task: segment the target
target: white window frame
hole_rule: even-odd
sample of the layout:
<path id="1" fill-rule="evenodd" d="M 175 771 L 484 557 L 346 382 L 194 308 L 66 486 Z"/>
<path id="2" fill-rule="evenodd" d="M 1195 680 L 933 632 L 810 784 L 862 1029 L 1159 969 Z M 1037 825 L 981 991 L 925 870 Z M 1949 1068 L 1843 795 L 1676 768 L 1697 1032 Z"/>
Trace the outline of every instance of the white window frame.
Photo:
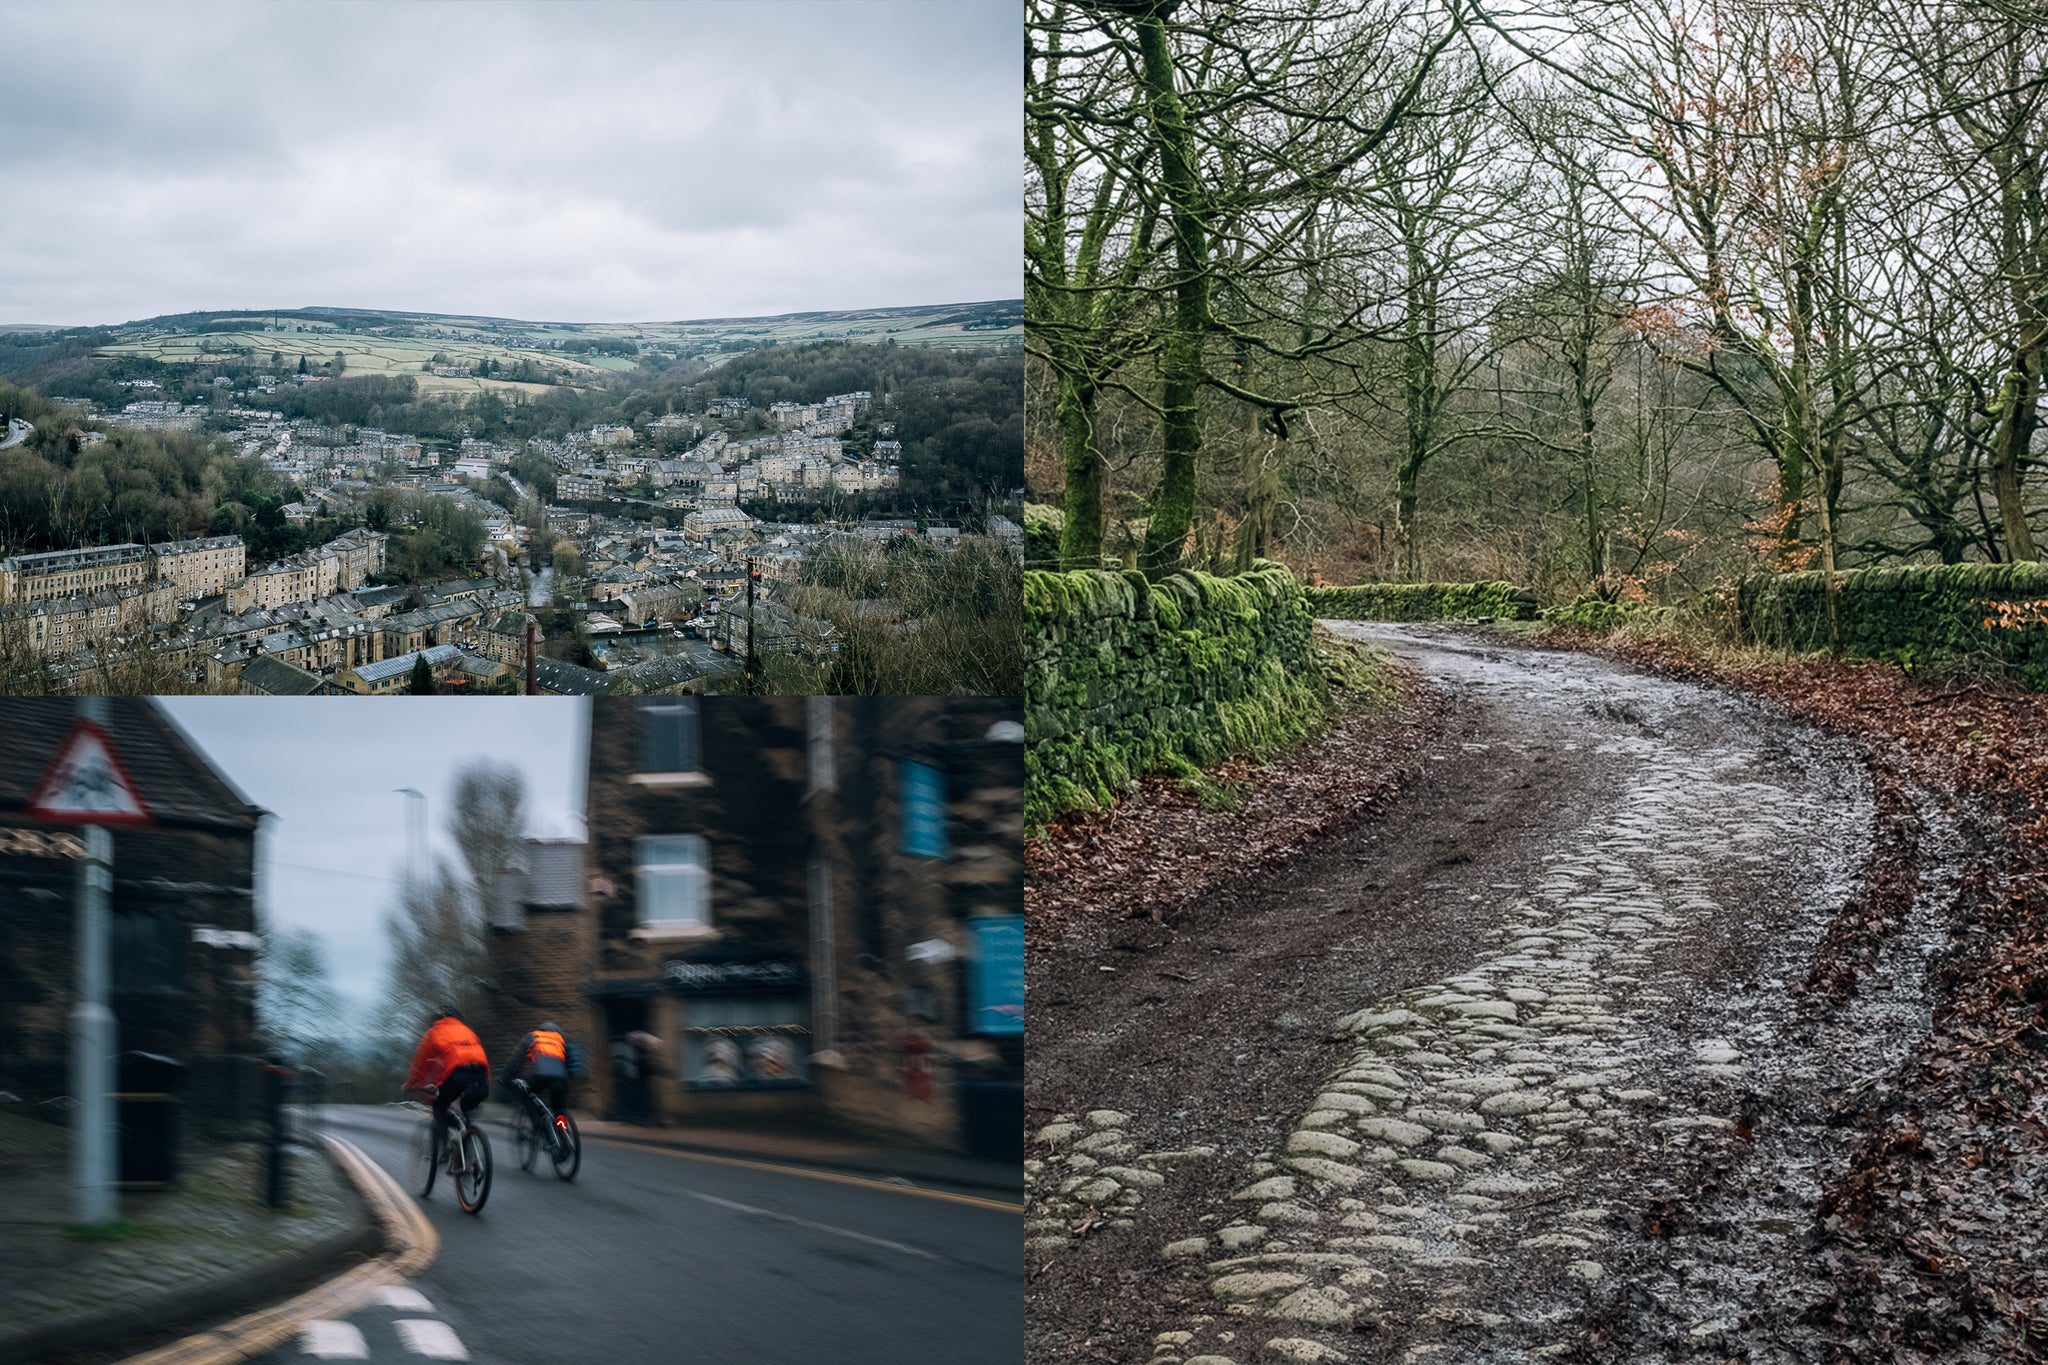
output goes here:
<path id="1" fill-rule="evenodd" d="M 710 852 L 708 838 L 694 834 L 666 834 L 637 837 L 634 844 L 637 925 L 635 933 L 643 937 L 710 936 L 716 932 L 712 927 Z M 685 910 L 696 909 L 697 917 L 674 919 L 653 918 L 650 912 L 655 899 L 652 879 L 659 876 L 682 876 L 695 882 L 685 881 L 684 894 Z M 683 841 L 683 857 L 677 861 L 652 862 L 650 844 L 656 841 Z"/>
<path id="2" fill-rule="evenodd" d="M 698 698 L 691 696 L 643 698 L 636 702 L 636 714 L 642 727 L 648 723 L 645 718 L 651 710 L 673 710 L 683 715 L 690 730 L 695 766 L 688 769 L 634 772 L 628 779 L 631 783 L 646 787 L 669 788 L 710 786 L 712 781 L 703 768 L 702 713 Z M 635 764 L 644 763 L 647 737 L 643 729 L 635 735 Z"/>

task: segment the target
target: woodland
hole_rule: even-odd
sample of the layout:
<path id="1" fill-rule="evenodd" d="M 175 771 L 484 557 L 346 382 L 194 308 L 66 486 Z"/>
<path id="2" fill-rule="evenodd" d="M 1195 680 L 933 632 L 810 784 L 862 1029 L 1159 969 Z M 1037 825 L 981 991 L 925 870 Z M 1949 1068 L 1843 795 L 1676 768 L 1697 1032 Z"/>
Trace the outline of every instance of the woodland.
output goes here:
<path id="1" fill-rule="evenodd" d="M 1036 567 L 1241 568 L 1265 556 L 1325 582 L 1510 580 L 1551 599 L 1589 592 L 1619 603 L 1681 600 L 1748 571 L 2037 559 L 2048 517 L 2035 441 L 2048 334 L 2048 20 L 2023 0 L 1540 0 L 1028 0 L 1026 122 L 1027 474 Z"/>

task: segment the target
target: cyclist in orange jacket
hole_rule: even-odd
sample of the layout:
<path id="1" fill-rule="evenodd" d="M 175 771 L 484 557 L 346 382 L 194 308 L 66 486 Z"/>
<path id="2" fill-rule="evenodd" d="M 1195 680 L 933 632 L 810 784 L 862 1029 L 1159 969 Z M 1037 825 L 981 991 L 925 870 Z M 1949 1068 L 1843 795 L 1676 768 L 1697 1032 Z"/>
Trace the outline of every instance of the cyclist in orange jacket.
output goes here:
<path id="1" fill-rule="evenodd" d="M 459 1100 L 466 1117 L 488 1095 L 489 1065 L 485 1051 L 476 1034 L 463 1021 L 460 1012 L 451 1007 L 439 1010 L 420 1041 L 413 1056 L 404 1087 L 408 1091 L 431 1091 L 434 1117 L 434 1162 L 439 1160 L 441 1131 L 448 1125 L 448 1107 Z"/>
<path id="2" fill-rule="evenodd" d="M 550 1021 L 527 1033 L 516 1046 L 504 1078 L 508 1083 L 530 1067 L 532 1076 L 531 1088 L 549 1104 L 550 1113 L 559 1114 L 566 1109 L 566 1092 L 570 1067 L 567 1040 L 557 1025 Z"/>

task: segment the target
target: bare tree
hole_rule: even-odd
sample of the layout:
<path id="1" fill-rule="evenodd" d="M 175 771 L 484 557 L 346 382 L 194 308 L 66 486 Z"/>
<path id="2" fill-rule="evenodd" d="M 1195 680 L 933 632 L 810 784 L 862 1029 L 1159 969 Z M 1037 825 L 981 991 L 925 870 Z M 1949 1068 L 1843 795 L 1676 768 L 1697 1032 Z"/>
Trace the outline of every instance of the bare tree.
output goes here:
<path id="1" fill-rule="evenodd" d="M 256 1011 L 259 1025 L 269 1041 L 293 1060 L 302 1060 L 336 1037 L 340 999 L 333 986 L 322 940 L 314 932 L 284 927 L 265 934 L 257 966 Z"/>
<path id="2" fill-rule="evenodd" d="M 440 861 L 431 877 L 402 891 L 398 905 L 387 914 L 385 923 L 391 958 L 386 1000 L 394 1029 L 423 1028 L 434 1010 L 452 1007 L 469 1014 L 480 1004 L 480 978 L 484 960 L 482 921 L 461 878 L 447 862 Z"/>
<path id="3" fill-rule="evenodd" d="M 448 831 L 461 855 L 467 871 L 479 923 L 489 912 L 499 872 L 522 838 L 524 826 L 524 781 L 518 768 L 489 760 L 478 760 L 467 764 L 457 772 Z"/>

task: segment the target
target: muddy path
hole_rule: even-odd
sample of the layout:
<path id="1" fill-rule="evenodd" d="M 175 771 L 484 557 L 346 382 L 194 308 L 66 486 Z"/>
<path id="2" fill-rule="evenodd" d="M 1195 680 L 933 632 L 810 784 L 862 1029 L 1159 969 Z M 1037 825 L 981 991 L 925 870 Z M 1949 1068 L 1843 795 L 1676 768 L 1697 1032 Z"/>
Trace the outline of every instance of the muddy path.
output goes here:
<path id="1" fill-rule="evenodd" d="M 1392 649 L 1449 699 L 1418 776 L 1382 816 L 1309 852 L 1230 907 L 1035 953 L 1031 968 L 1026 1343 L 1030 1360 L 1143 1362 L 1824 1359 L 1839 1353 L 1810 1312 L 1832 1292 L 1812 1238 L 1818 1203 L 1854 1134 L 1837 1121 L 1842 1099 L 1893 1068 L 1927 1029 L 1930 966 L 1944 950 L 1942 909 L 1965 838 L 1940 802 L 1897 784 L 1875 789 L 1856 750 L 1749 696 L 1651 677 L 1590 656 L 1529 651 L 1438 627 L 1345 626 Z M 1882 868 L 1889 890 L 1874 913 L 1872 882 Z"/>

